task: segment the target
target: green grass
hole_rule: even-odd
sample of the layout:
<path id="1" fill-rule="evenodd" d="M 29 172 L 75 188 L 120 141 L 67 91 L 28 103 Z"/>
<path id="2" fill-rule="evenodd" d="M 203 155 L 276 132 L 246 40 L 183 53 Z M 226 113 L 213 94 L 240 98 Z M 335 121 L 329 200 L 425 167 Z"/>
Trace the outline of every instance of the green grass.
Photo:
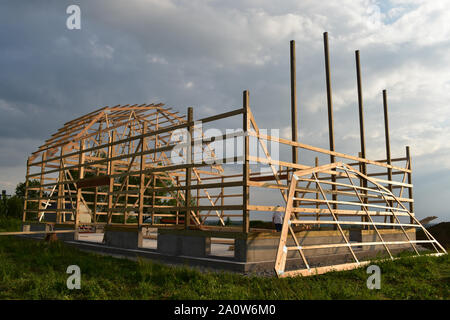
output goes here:
<path id="1" fill-rule="evenodd" d="M 0 232 L 5 231 L 20 231 L 22 223 L 21 220 L 14 218 L 9 218 L 1 217 L 0 215 Z"/>
<path id="2" fill-rule="evenodd" d="M 184 266 L 174 267 L 142 260 L 134 261 L 84 252 L 59 242 L 53 243 L 10 237 L 0 236 L 0 299 L 449 299 L 450 261 L 449 256 L 413 258 L 405 257 L 394 262 L 389 261 L 375 263 L 381 267 L 381 290 L 368 290 L 366 284 L 368 275 L 365 268 L 342 272 L 333 272 L 318 276 L 281 279 L 265 277 L 251 277 L 223 272 L 203 272 Z M 81 268 L 81 290 L 69 290 L 66 286 L 67 277 L 66 270 L 68 266 L 75 264 Z M 0 229 L 6 229 L 0 220 Z"/>

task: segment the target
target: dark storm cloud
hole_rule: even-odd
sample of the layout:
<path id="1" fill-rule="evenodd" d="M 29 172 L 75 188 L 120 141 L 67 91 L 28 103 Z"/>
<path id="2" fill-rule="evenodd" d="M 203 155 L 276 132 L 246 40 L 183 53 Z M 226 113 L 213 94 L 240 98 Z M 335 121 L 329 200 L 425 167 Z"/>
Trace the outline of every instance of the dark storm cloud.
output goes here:
<path id="1" fill-rule="evenodd" d="M 0 83 L 0 182 L 9 188 L 22 179 L 24 158 L 68 120 L 106 105 L 162 102 L 184 113 L 187 106 L 194 106 L 196 118 L 240 107 L 242 90 L 250 90 L 250 105 L 261 128 L 279 128 L 282 135 L 289 138 L 289 39 L 296 39 L 299 110 L 299 133 L 303 142 L 327 148 L 328 141 L 322 37 L 322 31 L 329 31 L 337 150 L 356 155 L 359 149 L 354 50 L 361 49 L 368 154 L 370 158 L 384 158 L 384 146 L 381 89 L 388 88 L 393 156 L 404 155 L 404 144 L 410 144 L 413 152 L 417 185 L 436 170 L 430 163 L 436 164 L 443 176 L 450 178 L 445 160 L 450 153 L 449 108 L 450 90 L 448 54 L 450 33 L 448 4 L 444 1 L 384 1 L 380 7 L 375 1 L 341 1 L 337 3 L 313 1 L 283 1 L 282 5 L 273 1 L 177 1 L 134 0 L 56 1 L 2 1 L 0 5 Z M 77 3 L 81 8 L 82 30 L 67 30 L 66 25 L 66 7 Z M 435 205 L 435 214 L 448 217 L 443 200 Z M 425 210 L 432 196 L 419 197 L 418 211 Z M 444 180 L 436 181 L 435 190 L 445 188 Z"/>

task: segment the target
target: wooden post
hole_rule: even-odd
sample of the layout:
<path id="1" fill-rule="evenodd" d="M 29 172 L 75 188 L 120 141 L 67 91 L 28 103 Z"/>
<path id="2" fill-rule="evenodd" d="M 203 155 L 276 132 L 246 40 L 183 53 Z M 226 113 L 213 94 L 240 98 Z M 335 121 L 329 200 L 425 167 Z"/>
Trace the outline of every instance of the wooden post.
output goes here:
<path id="1" fill-rule="evenodd" d="M 186 153 L 186 171 L 185 188 L 186 186 L 185 193 L 185 220 L 184 225 L 185 223 L 185 229 L 189 229 L 191 217 L 191 212 L 190 208 L 191 204 L 191 186 L 192 170 L 190 166 L 192 162 L 192 148 L 191 141 L 192 143 L 193 121 L 193 107 L 188 107 L 187 117 L 188 127 L 188 135 Z"/>
<path id="2" fill-rule="evenodd" d="M 243 179 L 243 233 L 249 233 L 250 229 L 250 223 L 248 206 L 249 204 L 249 188 L 248 184 L 249 178 L 249 138 L 247 134 L 250 126 L 249 121 L 249 93 L 247 89 L 243 93 L 243 110 L 244 108 L 243 117 L 244 147 Z"/>
<path id="3" fill-rule="evenodd" d="M 406 146 L 406 156 L 408 164 L 408 169 L 411 170 L 412 170 L 412 165 L 411 161 L 410 148 L 409 146 Z M 413 199 L 413 191 L 412 187 L 408 187 L 408 193 L 409 199 Z M 413 202 L 409 202 L 409 209 L 410 213 L 414 214 L 414 204 Z M 408 184 L 412 184 L 412 173 L 408 173 L 407 176 L 407 178 Z M 414 219 L 412 218 L 410 218 L 410 222 L 411 224 L 414 223 Z"/>
<path id="4" fill-rule="evenodd" d="M 152 204 L 151 221 L 152 226 L 154 223 L 154 209 L 156 202 L 156 194 L 155 190 L 156 186 L 156 176 L 153 172 L 152 183 L 152 189 L 153 187 L 152 196 Z M 178 191 L 177 192 L 178 194 Z M 178 207 L 178 204 L 177 205 Z"/>
<path id="5" fill-rule="evenodd" d="M 328 34 L 326 31 L 323 35 L 324 39 L 324 44 L 325 66 L 326 76 L 327 98 L 328 114 L 329 136 L 330 151 L 335 151 L 334 138 L 333 110 L 332 97 L 331 79 L 330 72 L 329 53 L 328 38 Z M 331 163 L 335 163 L 335 156 L 330 154 L 330 159 Z"/>
<path id="6" fill-rule="evenodd" d="M 39 196 L 40 200 L 38 201 L 38 210 L 44 209 L 43 202 L 43 200 L 41 200 L 43 198 L 44 192 L 43 188 L 44 189 L 42 185 L 44 184 L 44 173 L 46 161 L 46 158 L 47 152 L 42 152 L 41 161 L 42 161 L 41 166 L 40 182 L 39 191 Z M 38 211 L 38 218 L 40 218 L 40 216 L 45 212 Z M 59 199 L 57 199 L 57 207 Z M 55 218 L 57 214 L 55 212 Z M 59 179 L 56 181 L 59 182 Z M 59 187 L 58 185 L 58 189 L 59 191 Z"/>
<path id="7" fill-rule="evenodd" d="M 180 200 L 179 202 L 180 196 L 180 191 L 178 190 L 176 190 L 176 206 L 179 207 L 180 207 Z M 177 208 L 176 215 L 176 225 L 180 224 L 179 223 L 179 211 Z M 176 176 L 176 186 L 179 187 L 180 187 L 180 185 L 179 176 Z M 152 219 L 152 224 L 153 222 L 153 217 Z"/>
<path id="8" fill-rule="evenodd" d="M 145 168 L 145 155 L 143 154 L 146 150 L 146 144 L 145 137 L 141 137 L 141 146 L 140 167 L 140 171 L 139 175 L 140 179 L 139 194 L 139 205 L 138 224 L 139 231 L 143 223 L 144 203 L 145 180 L 145 176 L 144 172 Z M 143 127 L 143 133 L 146 133 L 147 122 L 144 122 Z"/>
<path id="9" fill-rule="evenodd" d="M 114 178 L 110 177 L 109 186 L 108 199 L 108 218 L 107 223 L 111 225 L 112 219 L 112 212 L 114 185 Z M 110 159 L 114 156 L 115 145 L 109 145 L 108 148 L 108 165 L 107 174 L 110 176 L 114 173 L 114 161 Z M 109 142 L 112 143 L 116 140 L 115 139 L 116 132 L 113 130 L 110 137 Z"/>
<path id="10" fill-rule="evenodd" d="M 61 157 L 60 162 L 59 173 L 58 196 L 56 214 L 56 223 L 61 223 L 61 213 L 62 211 L 65 216 L 65 212 L 63 212 L 65 208 L 65 195 L 64 186 L 65 176 L 63 166 L 64 168 L 64 161 L 63 157 L 64 153 L 64 146 L 61 146 L 60 157 Z"/>
<path id="11" fill-rule="evenodd" d="M 292 137 L 292 141 L 298 142 L 297 115 L 297 105 L 296 82 L 296 68 L 295 45 L 295 41 L 291 39 L 290 44 L 290 73 L 291 95 L 291 121 Z M 292 146 L 292 163 L 297 164 L 298 162 L 298 152 L 296 146 Z M 297 201 L 293 201 L 293 207 L 297 207 Z M 297 191 L 294 196 L 297 197 Z"/>
<path id="12" fill-rule="evenodd" d="M 224 204 L 224 189 L 223 185 L 224 181 L 224 177 L 222 175 L 221 180 L 221 185 L 222 183 L 221 192 L 221 205 L 222 209 L 221 210 L 221 217 L 223 220 L 224 212 L 223 208 Z"/>
<path id="13" fill-rule="evenodd" d="M 389 127 L 388 112 L 387 99 L 387 95 L 386 90 L 382 90 L 383 100 L 384 117 L 385 133 L 386 154 L 387 164 L 391 166 L 391 155 L 390 142 Z M 388 180 L 392 182 L 392 169 L 388 167 L 387 171 L 388 175 Z M 394 216 L 390 216 L 390 222 L 394 224 Z M 392 184 L 388 184 L 388 188 L 392 193 Z M 393 201 L 389 201 L 390 208 L 391 207 L 393 206 Z"/>
<path id="14" fill-rule="evenodd" d="M 297 118 L 297 105 L 296 82 L 296 68 L 295 45 L 295 41 L 291 39 L 290 44 L 290 72 L 291 94 L 291 117 L 292 137 L 292 141 L 298 142 Z M 298 154 L 296 146 L 292 146 L 292 162 L 296 165 L 298 162 Z"/>
<path id="15" fill-rule="evenodd" d="M 319 193 L 320 191 L 318 183 L 316 181 L 316 200 L 319 200 Z M 319 165 L 319 158 L 317 157 L 315 157 L 315 167 L 318 167 Z M 320 219 L 320 217 L 319 210 L 317 210 L 316 216 L 316 220 L 319 221 Z M 318 202 L 317 202 L 315 207 L 317 208 L 315 209 L 319 209 L 320 207 Z M 319 179 L 319 173 L 317 171 L 316 175 L 318 181 Z M 317 227 L 320 228 L 320 224 L 318 222 Z"/>
<path id="16" fill-rule="evenodd" d="M 93 220 L 94 224 L 98 223 L 97 222 L 97 212 L 98 194 L 98 186 L 95 186 L 94 199 L 94 203 Z M 98 167 L 96 170 L 96 174 L 98 177 L 100 169 Z"/>
<path id="17" fill-rule="evenodd" d="M 328 115 L 329 135 L 329 139 L 330 151 L 335 151 L 334 136 L 333 111 L 332 95 L 331 80 L 330 69 L 329 54 L 328 37 L 328 33 L 325 31 L 323 35 L 324 39 L 324 45 L 325 67 L 326 77 L 327 97 Z M 333 163 L 335 162 L 335 156 L 330 154 L 330 162 Z M 337 194 L 333 193 L 332 197 L 333 201 L 337 201 Z M 335 175 L 331 175 L 332 182 L 336 182 L 336 178 Z M 334 183 L 331 190 L 336 191 L 336 186 Z M 333 209 L 337 209 L 337 204 L 333 202 Z"/>
<path id="18" fill-rule="evenodd" d="M 356 66 L 357 78 L 358 102 L 359 112 L 360 136 L 361 152 L 361 157 L 366 159 L 365 137 L 364 123 L 363 106 L 362 85 L 361 77 L 360 62 L 360 57 L 359 50 L 356 50 L 355 53 Z M 365 166 L 365 164 L 362 165 Z"/>
<path id="19" fill-rule="evenodd" d="M 24 204 L 22 221 L 25 222 L 26 220 L 26 215 L 28 199 L 28 194 L 29 180 L 28 176 L 30 172 L 30 160 L 28 157 L 26 164 L 27 162 L 26 177 L 25 187 Z M 39 208 L 41 206 L 38 206 L 38 210 Z M 39 216 L 39 211 L 38 213 L 38 218 Z M 40 199 L 39 202 L 40 204 Z"/>
<path id="20" fill-rule="evenodd" d="M 361 146 L 360 157 L 365 159 L 366 157 L 365 135 L 364 124 L 363 102 L 362 87 L 361 75 L 360 60 L 360 54 L 359 50 L 356 50 L 355 53 L 356 70 L 357 80 L 358 102 L 359 117 L 360 133 L 360 144 Z M 361 163 L 360 168 L 361 172 L 365 175 L 367 174 L 367 168 L 366 163 Z M 360 185 L 363 187 L 367 187 L 367 181 L 364 179 L 360 179 Z M 362 222 L 368 222 L 367 216 L 362 216 L 361 219 Z M 368 202 L 368 198 L 364 196 L 363 202 L 366 203 Z M 367 191 L 365 190 L 362 192 L 367 196 Z M 369 226 L 362 227 L 365 229 L 369 229 Z M 361 207 L 362 211 L 364 207 Z"/>
<path id="21" fill-rule="evenodd" d="M 126 179 L 125 184 L 125 188 L 126 192 L 125 196 L 124 211 L 124 224 L 127 224 L 128 215 L 128 211 L 127 211 L 129 199 L 128 193 L 129 189 L 129 176 L 126 176 L 125 179 Z"/>
<path id="22" fill-rule="evenodd" d="M 80 166 L 79 169 L 79 180 L 84 179 L 85 171 L 85 167 L 83 166 L 85 161 L 85 155 L 84 151 L 85 147 L 85 141 L 83 138 L 80 142 L 79 153 L 79 157 L 78 162 Z M 79 217 L 81 209 L 81 204 L 82 188 L 78 187 L 77 189 L 76 198 L 76 202 L 75 223 L 75 232 L 76 230 L 75 236 L 77 237 L 78 232 Z"/>

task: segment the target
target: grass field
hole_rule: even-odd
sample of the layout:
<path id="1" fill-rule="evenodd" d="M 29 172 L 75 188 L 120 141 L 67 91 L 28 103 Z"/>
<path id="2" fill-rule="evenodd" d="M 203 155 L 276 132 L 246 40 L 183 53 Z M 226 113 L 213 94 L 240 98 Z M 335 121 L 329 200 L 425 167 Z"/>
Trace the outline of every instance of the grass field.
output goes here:
<path id="1" fill-rule="evenodd" d="M 318 276 L 283 279 L 264 277 L 254 277 L 222 272 L 202 272 L 185 266 L 175 267 L 142 260 L 133 261 L 83 252 L 59 242 L 54 243 L 0 236 L 0 299 L 449 299 L 450 277 L 450 256 L 433 257 L 403 258 L 394 262 L 375 263 L 381 267 L 381 290 L 368 290 L 366 284 L 368 276 L 365 268 L 342 272 L 333 272 Z M 66 288 L 67 266 L 76 264 L 81 268 L 81 290 L 70 290 Z M 18 228 L 21 223 L 0 221 L 0 231 L 11 231 Z"/>

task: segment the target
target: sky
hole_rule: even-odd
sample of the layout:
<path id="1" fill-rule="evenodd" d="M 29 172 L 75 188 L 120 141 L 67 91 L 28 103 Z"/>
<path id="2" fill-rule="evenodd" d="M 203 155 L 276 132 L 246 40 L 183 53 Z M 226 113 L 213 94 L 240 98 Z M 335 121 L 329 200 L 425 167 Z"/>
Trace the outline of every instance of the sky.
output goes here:
<path id="1" fill-rule="evenodd" d="M 328 149 L 328 127 L 322 32 L 329 32 L 331 74 L 334 108 L 335 141 L 336 151 L 357 155 L 360 149 L 354 50 L 360 50 L 365 117 L 367 158 L 385 159 L 382 89 L 387 89 L 392 157 L 404 157 L 406 144 L 411 148 L 416 216 L 421 217 L 435 215 L 442 221 L 450 221 L 450 211 L 447 201 L 450 197 L 450 20 L 450 2 L 443 0 L 428 1 L 412 0 L 373 1 L 369 0 L 311 1 L 271 1 L 157 0 L 13 1 L 1 0 L 0 8 L 0 188 L 12 193 L 17 183 L 24 181 L 27 156 L 69 120 L 107 105 L 152 103 L 161 102 L 183 113 L 193 105 L 196 119 L 242 107 L 242 90 L 250 90 L 250 105 L 260 128 L 278 128 L 282 137 L 290 137 L 289 40 L 296 41 L 299 140 L 304 143 Z M 74 4 L 81 8 L 81 30 L 68 30 L 66 8 Z"/>

